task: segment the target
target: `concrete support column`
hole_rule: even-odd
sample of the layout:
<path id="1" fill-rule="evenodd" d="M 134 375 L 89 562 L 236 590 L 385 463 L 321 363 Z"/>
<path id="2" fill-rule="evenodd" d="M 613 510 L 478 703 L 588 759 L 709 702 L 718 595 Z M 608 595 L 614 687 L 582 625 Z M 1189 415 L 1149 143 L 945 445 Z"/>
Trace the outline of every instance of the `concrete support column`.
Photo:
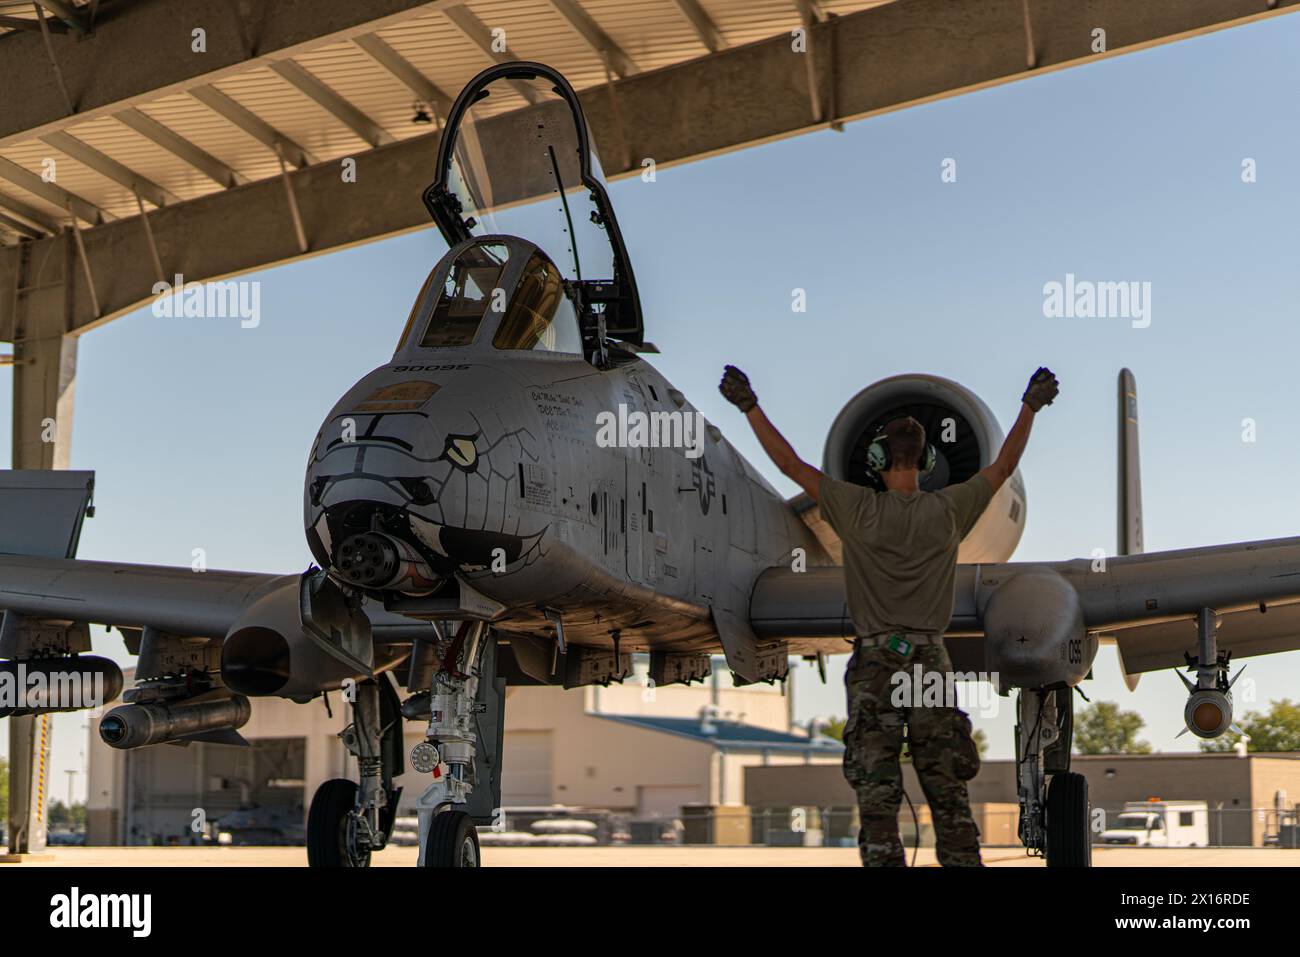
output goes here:
<path id="1" fill-rule="evenodd" d="M 4 315 L 0 327 L 8 333 L 13 345 L 12 464 L 13 469 L 52 469 L 69 467 L 77 339 L 70 334 L 76 249 L 70 232 L 57 241 L 23 246 L 18 255 L 16 272 L 7 284 L 8 302 L 0 302 Z M 46 841 L 50 751 L 52 730 L 49 716 L 8 718 L 10 777 L 7 831 L 11 859 L 44 851 Z"/>

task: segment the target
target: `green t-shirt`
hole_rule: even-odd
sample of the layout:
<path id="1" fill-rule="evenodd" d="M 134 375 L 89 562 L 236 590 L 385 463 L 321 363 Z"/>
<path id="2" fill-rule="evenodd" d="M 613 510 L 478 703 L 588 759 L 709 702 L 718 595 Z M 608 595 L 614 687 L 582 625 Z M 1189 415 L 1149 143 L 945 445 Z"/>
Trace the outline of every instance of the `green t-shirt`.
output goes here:
<path id="1" fill-rule="evenodd" d="M 988 505 L 994 491 L 985 476 L 977 474 L 967 481 L 934 493 L 918 492 L 908 495 L 893 490 L 882 492 L 826 476 L 822 479 L 819 501 L 821 512 L 842 542 L 847 601 L 856 632 L 861 638 L 893 630 L 938 634 L 947 628 L 954 606 L 954 582 L 958 546 Z"/>

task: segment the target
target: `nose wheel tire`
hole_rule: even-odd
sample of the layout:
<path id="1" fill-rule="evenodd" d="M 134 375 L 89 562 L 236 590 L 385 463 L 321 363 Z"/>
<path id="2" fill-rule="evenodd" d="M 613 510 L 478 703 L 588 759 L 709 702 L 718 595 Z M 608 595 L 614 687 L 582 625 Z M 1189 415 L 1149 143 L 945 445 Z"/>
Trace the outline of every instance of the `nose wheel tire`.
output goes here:
<path id="1" fill-rule="evenodd" d="M 464 812 L 448 810 L 437 814 L 432 819 L 425 841 L 423 867 L 481 867 L 479 842 L 476 829 L 470 816 Z"/>
<path id="2" fill-rule="evenodd" d="M 312 867 L 370 867 L 370 850 L 359 851 L 356 846 L 357 840 L 354 812 L 356 806 L 358 787 L 357 783 L 346 779 L 330 779 L 321 784 L 314 795 L 308 815 L 307 834 L 308 864 Z"/>
<path id="3" fill-rule="evenodd" d="M 1080 773 L 1062 772 L 1051 776 L 1046 803 L 1047 863 L 1048 867 L 1091 867 L 1091 838 L 1089 824 L 1089 800 L 1087 779 Z"/>

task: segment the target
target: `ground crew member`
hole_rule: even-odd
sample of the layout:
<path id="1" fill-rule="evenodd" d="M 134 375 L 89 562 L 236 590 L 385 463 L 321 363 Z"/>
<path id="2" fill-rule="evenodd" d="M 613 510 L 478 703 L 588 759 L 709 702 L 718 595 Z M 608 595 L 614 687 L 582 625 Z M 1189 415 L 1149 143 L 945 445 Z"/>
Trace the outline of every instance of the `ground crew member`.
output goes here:
<path id="1" fill-rule="evenodd" d="M 951 690 L 952 665 L 941 638 L 954 608 L 954 583 L 958 547 L 1000 487 L 1014 473 L 1028 440 L 1034 415 L 1057 396 L 1059 384 L 1048 368 L 1037 369 L 1023 395 L 1020 413 L 994 462 L 969 480 L 932 494 L 919 490 L 919 474 L 934 464 L 922 425 L 906 416 L 887 422 L 868 448 L 868 462 L 887 488 L 884 492 L 831 478 L 801 460 L 761 410 L 746 375 L 727 365 L 719 390 L 746 415 L 762 447 L 776 465 L 820 504 L 821 513 L 842 541 L 846 594 L 857 638 L 846 673 L 848 716 L 844 732 L 844 774 L 857 793 L 861 819 L 859 850 L 865 866 L 905 866 L 905 859 L 897 825 L 903 790 L 899 758 L 906 730 L 914 767 L 933 816 L 938 861 L 945 866 L 980 866 L 978 831 L 971 815 L 966 783 L 978 771 L 979 760 L 968 717 L 949 699 L 936 706 L 916 706 L 909 685 L 932 672 L 940 673 L 943 688 Z"/>

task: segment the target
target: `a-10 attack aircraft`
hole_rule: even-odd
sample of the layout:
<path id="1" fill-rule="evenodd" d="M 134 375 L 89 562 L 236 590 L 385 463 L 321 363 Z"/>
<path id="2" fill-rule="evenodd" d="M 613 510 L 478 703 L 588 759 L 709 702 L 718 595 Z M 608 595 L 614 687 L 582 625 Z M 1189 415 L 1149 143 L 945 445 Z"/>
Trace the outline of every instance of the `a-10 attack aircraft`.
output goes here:
<path id="1" fill-rule="evenodd" d="M 506 684 L 583 685 L 619 680 L 630 672 L 630 653 L 647 651 L 657 685 L 703 679 L 719 647 L 739 683 L 782 680 L 790 655 L 817 657 L 851 648 L 837 541 L 805 495 L 787 502 L 709 424 L 693 437 L 694 408 L 650 364 L 633 272 L 573 88 L 546 65 L 522 62 L 494 66 L 473 79 L 453 104 L 439 148 L 436 179 L 422 197 L 450 247 L 423 284 L 391 361 L 365 375 L 333 406 L 310 448 L 304 488 L 305 534 L 319 568 L 287 576 L 126 565 L 24 555 L 0 556 L 1 655 L 6 669 L 107 675 L 111 695 L 123 680 L 115 664 L 89 655 L 88 622 L 119 628 L 138 659 L 134 686 L 98 725 L 103 740 L 119 749 L 177 740 L 238 741 L 253 697 L 279 696 L 302 702 L 347 686 L 352 720 L 341 738 L 358 760 L 359 778 L 322 784 L 308 814 L 308 855 L 312 865 L 365 866 L 390 835 L 398 799 L 392 778 L 403 771 L 402 719 L 427 722 L 427 737 L 408 757 L 430 783 L 418 802 L 423 866 L 474 866 L 480 861 L 476 830 L 498 807 Z M 1017 753 L 1022 842 L 1057 866 L 1090 863 L 1087 780 L 1070 770 L 1073 689 L 1089 674 L 1100 639 L 1117 642 L 1128 679 L 1161 668 L 1189 668 L 1186 723 L 1197 736 L 1216 737 L 1232 725 L 1228 659 L 1300 647 L 1300 538 L 1142 555 L 1137 478 L 1135 389 L 1127 371 L 1120 378 L 1120 554 L 1104 562 L 1007 563 L 1024 527 L 1027 500 L 1019 474 L 1002 488 L 961 546 L 955 613 L 946 638 L 957 671 L 995 673 L 1001 693 L 1017 692 Z M 868 385 L 843 408 L 829 431 L 823 467 L 830 476 L 873 484 L 864 449 L 883 421 L 909 412 L 937 439 L 937 464 L 921 483 L 928 491 L 966 480 L 996 456 L 1003 436 L 987 405 L 955 381 L 905 374 Z M 538 235 L 558 237 L 549 248 L 488 230 L 495 210 L 509 208 Z M 686 423 L 675 444 L 635 441 L 636 431 Z M 629 428 L 628 441 L 602 441 L 602 421 L 614 414 Z M 530 105 L 509 109 L 520 92 Z"/>

